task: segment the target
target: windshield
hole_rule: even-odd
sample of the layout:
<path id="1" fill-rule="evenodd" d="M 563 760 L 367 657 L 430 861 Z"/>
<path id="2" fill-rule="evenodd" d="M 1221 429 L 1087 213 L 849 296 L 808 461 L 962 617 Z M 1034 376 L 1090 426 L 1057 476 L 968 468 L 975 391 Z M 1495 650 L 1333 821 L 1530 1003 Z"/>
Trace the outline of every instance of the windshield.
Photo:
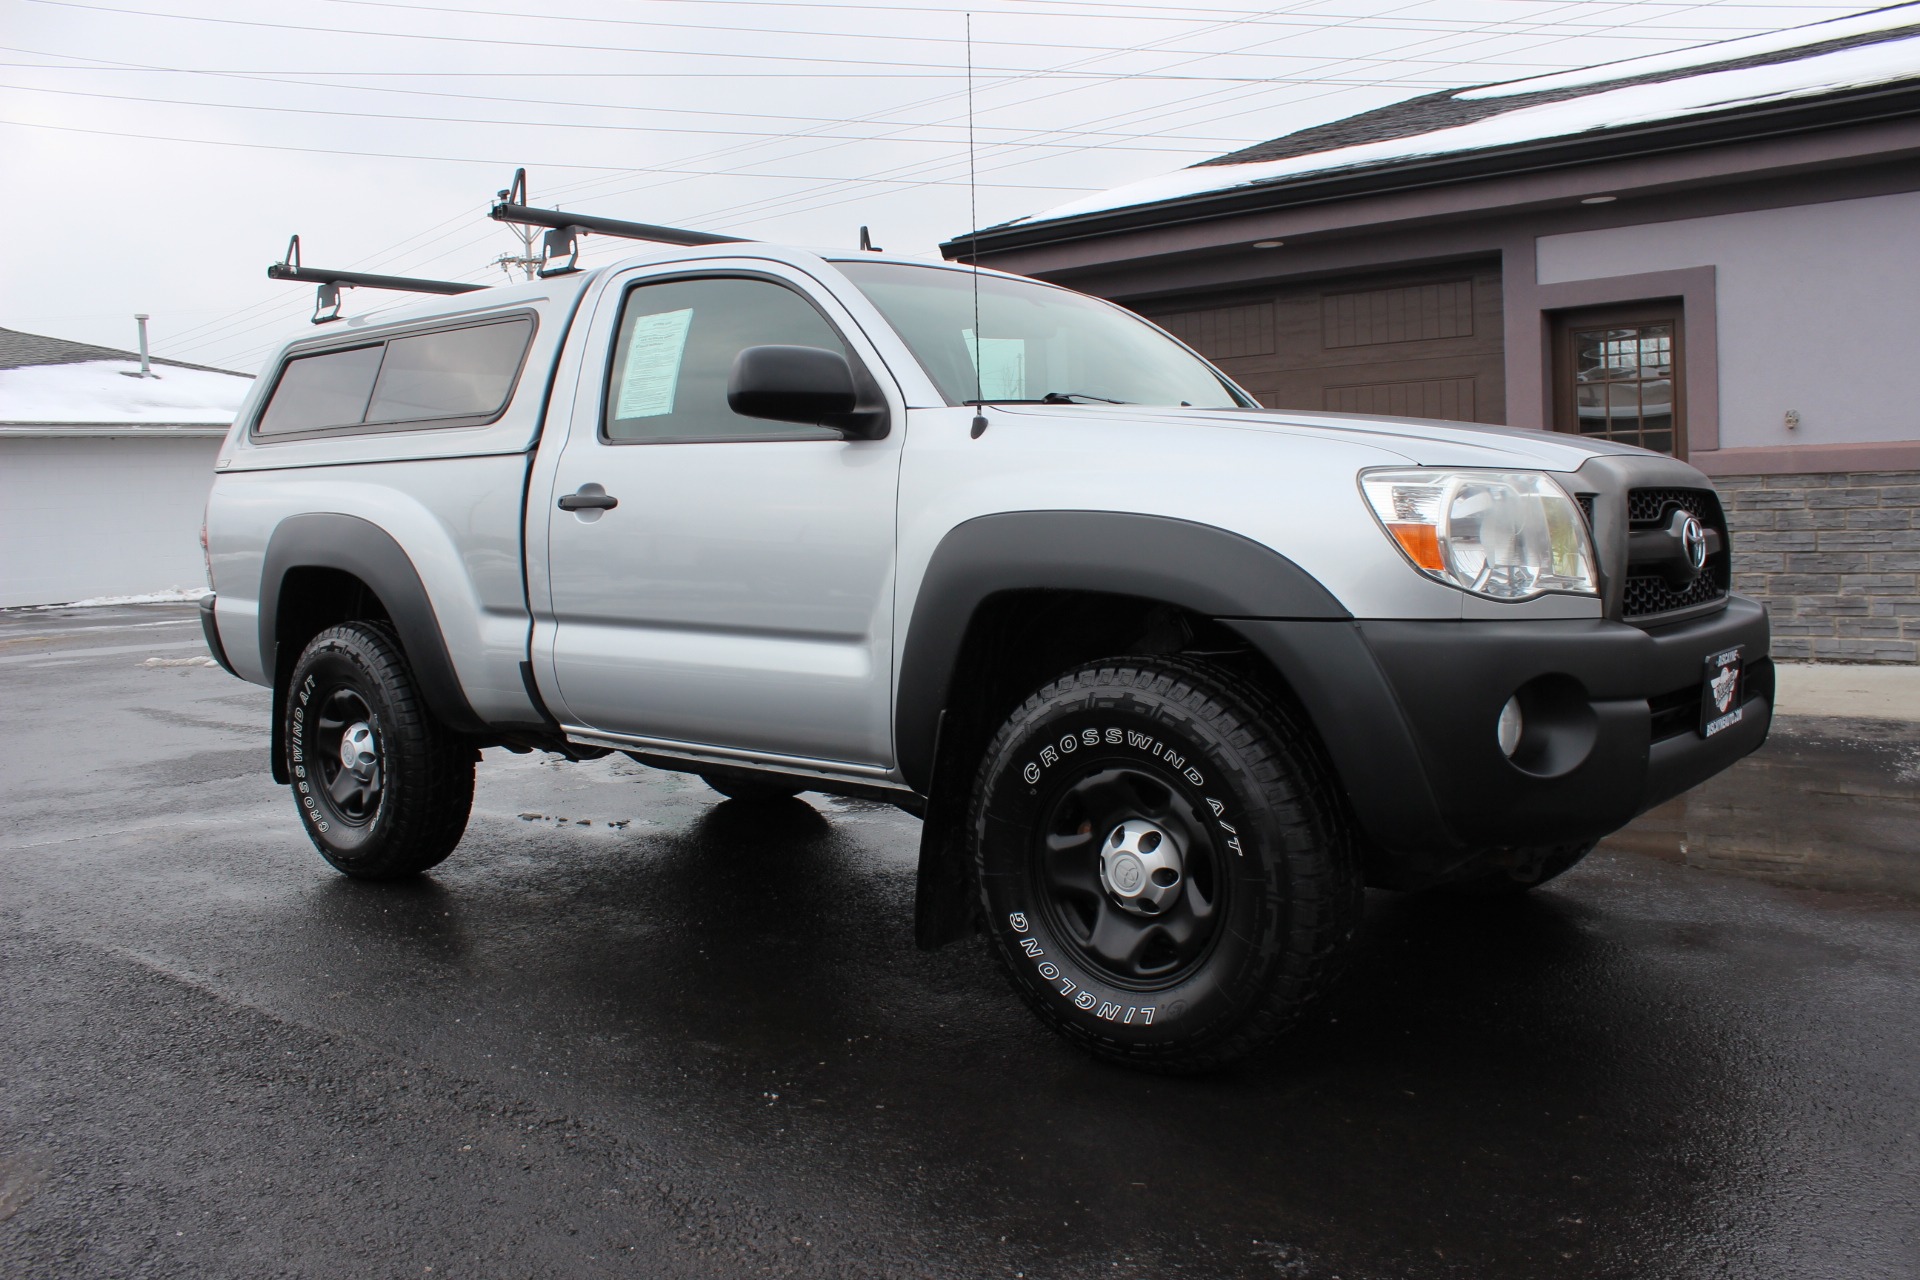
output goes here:
<path id="1" fill-rule="evenodd" d="M 979 277 L 979 336 L 974 333 L 975 309 L 972 272 L 885 262 L 839 261 L 835 265 L 858 287 L 894 327 L 949 403 L 1030 401 L 1231 408 L 1246 405 L 1210 366 L 1135 316 L 1112 305 L 1053 286 L 984 274 Z"/>

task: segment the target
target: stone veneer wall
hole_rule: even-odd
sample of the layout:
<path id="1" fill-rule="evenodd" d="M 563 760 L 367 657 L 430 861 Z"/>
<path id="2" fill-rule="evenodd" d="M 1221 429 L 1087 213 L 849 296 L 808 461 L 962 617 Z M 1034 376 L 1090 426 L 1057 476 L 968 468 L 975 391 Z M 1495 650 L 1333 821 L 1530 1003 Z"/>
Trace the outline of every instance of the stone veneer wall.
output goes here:
<path id="1" fill-rule="evenodd" d="M 1889 472 L 1716 477 L 1728 517 L 1735 559 L 1735 591 L 1767 603 L 1772 617 L 1772 654 L 1780 659 L 1920 663 L 1920 471 Z"/>

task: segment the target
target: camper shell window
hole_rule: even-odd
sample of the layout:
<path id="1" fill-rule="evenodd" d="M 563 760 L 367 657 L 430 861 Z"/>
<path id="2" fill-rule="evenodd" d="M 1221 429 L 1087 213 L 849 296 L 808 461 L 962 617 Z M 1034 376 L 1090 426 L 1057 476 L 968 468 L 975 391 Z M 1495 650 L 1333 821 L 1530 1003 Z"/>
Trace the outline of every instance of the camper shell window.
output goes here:
<path id="1" fill-rule="evenodd" d="M 497 420 L 512 397 L 535 326 L 531 314 L 397 336 L 370 344 L 296 355 L 286 361 L 252 435 L 267 438 L 304 434 L 477 426 Z"/>

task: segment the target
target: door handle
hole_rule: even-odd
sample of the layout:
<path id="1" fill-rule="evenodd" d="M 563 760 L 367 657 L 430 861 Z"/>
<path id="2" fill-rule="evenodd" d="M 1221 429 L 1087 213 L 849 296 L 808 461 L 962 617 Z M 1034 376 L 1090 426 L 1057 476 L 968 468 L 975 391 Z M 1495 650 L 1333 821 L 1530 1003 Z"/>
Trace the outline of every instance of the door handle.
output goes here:
<path id="1" fill-rule="evenodd" d="M 596 510 L 610 510 L 618 507 L 618 500 L 614 496 L 603 493 L 585 492 L 583 486 L 583 491 L 565 495 L 558 499 L 558 508 L 565 511 Z"/>

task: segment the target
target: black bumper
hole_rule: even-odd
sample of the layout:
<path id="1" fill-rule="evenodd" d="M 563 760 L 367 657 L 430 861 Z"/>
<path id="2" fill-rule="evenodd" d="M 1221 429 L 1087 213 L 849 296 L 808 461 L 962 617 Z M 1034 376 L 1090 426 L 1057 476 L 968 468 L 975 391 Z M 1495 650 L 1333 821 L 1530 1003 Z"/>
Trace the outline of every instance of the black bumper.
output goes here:
<path id="1" fill-rule="evenodd" d="M 1486 850 L 1598 839 L 1731 765 L 1765 742 L 1774 695 L 1767 614 L 1757 602 L 1736 596 L 1718 613 L 1651 630 L 1610 621 L 1225 621 L 1252 642 L 1287 679 L 1315 723 L 1369 845 L 1369 863 L 1393 872 L 1378 879 L 1413 883 L 1439 876 Z M 1707 657 L 1737 645 L 1743 647 L 1742 719 L 1708 739 L 1698 733 L 1699 696 Z M 1519 692 L 1529 729 L 1514 760 L 1500 750 L 1495 731 L 1502 706 Z"/>
<path id="2" fill-rule="evenodd" d="M 199 611 L 205 639 L 211 655 L 221 668 L 231 675 L 237 675 L 226 654 L 219 634 L 215 613 L 216 596 L 210 593 L 199 600 Z"/>

